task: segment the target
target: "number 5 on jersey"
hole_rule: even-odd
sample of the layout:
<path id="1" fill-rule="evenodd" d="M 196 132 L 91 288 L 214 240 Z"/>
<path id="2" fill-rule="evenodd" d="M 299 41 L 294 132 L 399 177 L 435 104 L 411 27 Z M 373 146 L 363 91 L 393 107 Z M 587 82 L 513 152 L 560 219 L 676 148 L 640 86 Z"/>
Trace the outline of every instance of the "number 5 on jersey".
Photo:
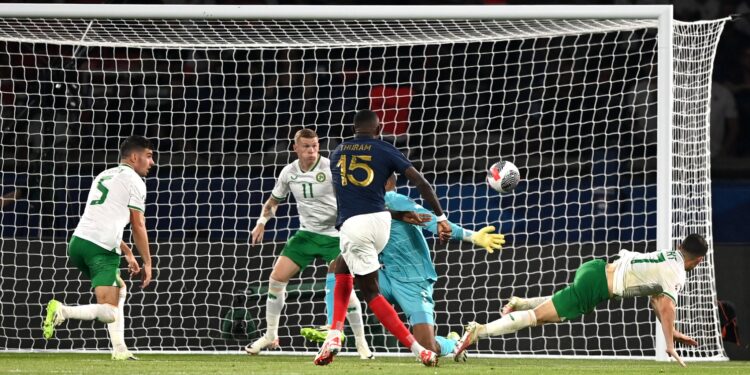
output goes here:
<path id="1" fill-rule="evenodd" d="M 99 181 L 97 185 L 97 189 L 102 193 L 99 199 L 95 200 L 93 200 L 88 204 L 93 205 L 98 205 L 103 203 L 106 199 L 108 195 L 109 191 L 109 190 L 103 183 L 103 182 L 112 178 L 114 176 L 103 176 Z"/>
<path id="2" fill-rule="evenodd" d="M 337 164 L 341 172 L 341 183 L 343 187 L 350 183 L 356 186 L 363 187 L 369 186 L 372 182 L 374 178 L 374 170 L 366 163 L 372 160 L 372 155 L 351 155 L 351 161 L 347 166 L 347 155 L 342 155 Z M 363 180 L 357 180 L 351 173 L 358 169 L 362 169 L 367 173 L 367 177 Z"/>

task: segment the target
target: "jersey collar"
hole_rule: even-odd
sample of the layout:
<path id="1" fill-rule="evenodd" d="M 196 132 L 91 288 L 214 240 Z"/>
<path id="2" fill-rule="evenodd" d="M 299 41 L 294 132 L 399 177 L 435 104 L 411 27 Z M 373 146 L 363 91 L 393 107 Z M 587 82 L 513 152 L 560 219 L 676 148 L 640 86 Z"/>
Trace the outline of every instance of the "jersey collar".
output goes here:
<path id="1" fill-rule="evenodd" d="M 318 165 L 321 159 L 321 155 L 319 155 L 314 164 L 306 171 L 302 170 L 301 166 L 298 159 L 297 163 L 298 169 L 299 169 L 301 173 L 306 173 L 314 170 Z"/>
<path id="2" fill-rule="evenodd" d="M 128 164 L 126 163 L 120 163 L 119 166 L 122 167 L 126 167 L 132 169 L 130 170 L 134 170 L 134 168 Z"/>

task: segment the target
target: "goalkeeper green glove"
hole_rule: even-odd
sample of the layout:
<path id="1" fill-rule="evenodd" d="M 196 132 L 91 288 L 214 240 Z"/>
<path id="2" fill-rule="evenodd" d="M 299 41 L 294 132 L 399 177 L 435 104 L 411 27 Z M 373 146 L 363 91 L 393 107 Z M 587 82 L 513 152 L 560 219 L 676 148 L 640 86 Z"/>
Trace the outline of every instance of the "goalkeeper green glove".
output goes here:
<path id="1" fill-rule="evenodd" d="M 489 253 L 493 253 L 496 250 L 500 250 L 505 242 L 504 235 L 497 233 L 492 233 L 496 230 L 494 226 L 487 226 L 475 232 L 467 230 L 465 230 L 464 239 L 468 239 L 474 244 L 485 248 Z"/>

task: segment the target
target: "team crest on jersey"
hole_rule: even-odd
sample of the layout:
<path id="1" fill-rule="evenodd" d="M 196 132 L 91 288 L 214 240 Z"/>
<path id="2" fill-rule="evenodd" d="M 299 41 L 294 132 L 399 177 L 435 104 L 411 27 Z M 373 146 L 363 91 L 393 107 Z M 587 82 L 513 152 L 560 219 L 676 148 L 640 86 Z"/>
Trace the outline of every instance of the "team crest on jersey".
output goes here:
<path id="1" fill-rule="evenodd" d="M 325 175 L 323 172 L 319 172 L 316 176 L 316 180 L 319 182 L 324 182 L 326 180 L 326 176 Z"/>

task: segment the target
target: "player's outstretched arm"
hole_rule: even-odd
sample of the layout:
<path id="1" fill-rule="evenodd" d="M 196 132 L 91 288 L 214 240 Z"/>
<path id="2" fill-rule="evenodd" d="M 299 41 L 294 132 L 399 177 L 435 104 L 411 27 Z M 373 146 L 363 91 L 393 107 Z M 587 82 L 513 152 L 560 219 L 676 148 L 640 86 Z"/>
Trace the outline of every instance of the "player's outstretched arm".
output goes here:
<path id="1" fill-rule="evenodd" d="M 486 249 L 489 253 L 493 253 L 495 249 L 500 251 L 505 243 L 504 235 L 495 232 L 495 227 L 490 225 L 482 228 L 476 232 L 464 229 L 464 240 Z"/>
<path id="2" fill-rule="evenodd" d="M 262 242 L 265 225 L 270 219 L 274 217 L 277 209 L 280 202 L 273 197 L 269 197 L 267 201 L 264 204 L 262 212 L 252 232 L 251 244 L 254 245 L 258 244 Z"/>
<path id="3" fill-rule="evenodd" d="M 487 226 L 475 232 L 464 228 L 463 227 L 448 220 L 447 222 L 451 229 L 451 239 L 469 242 L 484 248 L 491 253 L 502 248 L 505 242 L 503 234 L 494 233 L 496 227 L 492 226 Z M 399 211 L 410 212 L 426 217 L 421 223 L 409 223 L 419 225 L 424 225 L 425 229 L 435 234 L 439 234 L 437 217 L 429 211 L 408 197 L 404 195 L 396 193 L 388 193 L 385 198 L 386 200 L 386 205 L 391 211 L 394 218 L 394 211 Z"/>
<path id="4" fill-rule="evenodd" d="M 421 173 L 417 171 L 414 167 L 409 167 L 404 172 L 404 174 L 407 178 L 418 190 L 423 198 L 432 209 L 436 216 L 438 216 L 438 232 L 440 240 L 444 242 L 450 239 L 452 230 L 450 225 L 448 223 L 436 194 L 428 182 L 424 178 Z"/>
<path id="5" fill-rule="evenodd" d="M 135 209 L 130 209 L 130 221 L 135 242 L 136 247 L 141 257 L 143 264 L 141 275 L 142 281 L 141 288 L 146 288 L 150 283 L 152 276 L 152 266 L 149 246 L 149 242 L 145 224 L 145 217 L 143 212 Z"/>
<path id="6" fill-rule="evenodd" d="M 661 295 L 651 297 L 651 304 L 655 312 L 658 319 L 660 320 L 667 347 L 666 350 L 669 356 L 673 357 L 682 367 L 686 367 L 684 362 L 677 353 L 674 347 L 674 340 L 690 345 L 694 344 L 697 345 L 696 341 L 675 330 L 674 325 L 676 313 L 676 308 L 673 300 L 662 293 Z"/>

